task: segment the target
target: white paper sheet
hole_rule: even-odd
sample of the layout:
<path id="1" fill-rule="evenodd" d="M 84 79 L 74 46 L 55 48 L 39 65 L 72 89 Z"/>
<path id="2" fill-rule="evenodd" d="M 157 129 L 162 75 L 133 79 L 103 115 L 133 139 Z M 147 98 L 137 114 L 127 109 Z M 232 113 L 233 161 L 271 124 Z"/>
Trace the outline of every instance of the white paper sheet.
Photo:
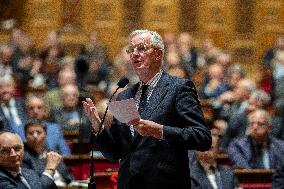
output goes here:
<path id="1" fill-rule="evenodd" d="M 123 123 L 128 123 L 133 120 L 136 119 L 140 119 L 140 115 L 139 114 L 133 98 L 130 99 L 118 101 L 115 101 L 108 103 L 109 110 L 116 119 Z"/>

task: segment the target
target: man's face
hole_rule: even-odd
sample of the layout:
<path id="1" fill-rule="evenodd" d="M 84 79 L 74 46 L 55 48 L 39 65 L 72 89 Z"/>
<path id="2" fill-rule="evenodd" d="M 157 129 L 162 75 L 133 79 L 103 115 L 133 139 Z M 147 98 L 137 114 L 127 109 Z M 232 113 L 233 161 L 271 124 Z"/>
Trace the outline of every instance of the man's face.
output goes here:
<path id="1" fill-rule="evenodd" d="M 12 83 L 8 84 L 10 83 L 2 83 L 4 84 L 0 84 L 0 95 L 1 101 L 6 102 L 4 103 L 9 102 L 10 99 L 14 96 L 15 88 L 13 84 Z"/>
<path id="2" fill-rule="evenodd" d="M 0 166 L 11 171 L 15 171 L 16 172 L 18 171 L 23 159 L 24 151 L 23 144 L 20 138 L 17 134 L 9 133 L 4 133 L 0 135 Z"/>
<path id="3" fill-rule="evenodd" d="M 270 126 L 264 113 L 260 111 L 256 111 L 258 112 L 254 112 L 250 117 L 249 115 L 248 132 L 249 134 L 254 141 L 258 143 L 263 142 L 265 141 L 270 130 Z"/>
<path id="4" fill-rule="evenodd" d="M 143 78 L 150 79 L 158 72 L 159 72 L 161 64 L 162 54 L 161 50 L 156 49 L 152 47 L 151 40 L 151 34 L 145 33 L 134 36 L 131 40 L 130 47 L 130 53 L 129 51 L 131 62 L 133 68 L 136 73 L 140 78 L 143 82 Z"/>
<path id="5" fill-rule="evenodd" d="M 46 133 L 43 127 L 39 125 L 32 125 L 30 126 L 29 126 L 25 134 L 26 139 L 29 146 L 34 149 L 38 147 L 43 147 L 45 143 L 46 135 Z"/>
<path id="6" fill-rule="evenodd" d="M 75 108 L 77 106 L 78 102 L 79 93 L 77 89 L 72 87 L 67 86 L 67 87 L 64 88 L 62 92 L 63 98 L 63 104 L 65 108 Z"/>
<path id="7" fill-rule="evenodd" d="M 45 109 L 43 100 L 42 100 L 38 98 L 32 98 L 27 101 L 27 113 L 30 118 L 33 118 L 41 120 L 44 119 L 45 115 L 46 115 L 46 111 Z"/>

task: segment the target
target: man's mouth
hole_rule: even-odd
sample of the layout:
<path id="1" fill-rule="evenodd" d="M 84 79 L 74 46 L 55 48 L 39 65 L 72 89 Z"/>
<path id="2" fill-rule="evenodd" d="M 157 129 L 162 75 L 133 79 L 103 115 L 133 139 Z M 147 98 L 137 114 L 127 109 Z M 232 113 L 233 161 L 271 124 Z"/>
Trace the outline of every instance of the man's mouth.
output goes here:
<path id="1" fill-rule="evenodd" d="M 138 64 L 142 62 L 141 60 L 134 60 L 133 62 L 134 64 Z"/>

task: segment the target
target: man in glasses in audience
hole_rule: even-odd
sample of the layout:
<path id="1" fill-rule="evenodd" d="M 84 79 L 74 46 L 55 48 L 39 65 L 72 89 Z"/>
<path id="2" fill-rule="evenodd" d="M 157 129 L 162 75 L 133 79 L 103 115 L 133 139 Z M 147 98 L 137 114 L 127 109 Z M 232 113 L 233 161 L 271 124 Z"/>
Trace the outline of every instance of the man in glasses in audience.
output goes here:
<path id="1" fill-rule="evenodd" d="M 234 139 L 230 144 L 227 151 L 230 159 L 232 163 L 235 168 L 256 169 L 275 169 L 279 165 L 284 163 L 284 157 L 283 159 L 284 149 L 284 141 L 278 139 L 270 135 L 271 129 L 271 118 L 269 114 L 266 110 L 260 109 L 256 109 L 248 115 L 248 125 L 247 130 L 245 136 Z"/>
<path id="2" fill-rule="evenodd" d="M 170 76 L 161 69 L 163 61 L 164 49 L 164 44 L 160 35 L 154 31 L 144 30 L 136 30 L 131 33 L 129 37 L 130 43 L 127 51 L 130 56 L 132 66 L 141 81 L 119 94 L 117 100 L 122 100 L 132 98 L 135 100 L 141 119 L 137 120 L 132 120 L 129 124 L 124 124 L 114 119 L 110 129 L 100 129 L 100 119 L 96 108 L 90 98 L 85 100 L 83 104 L 87 115 L 90 119 L 94 133 L 96 145 L 106 158 L 113 160 L 120 160 L 120 167 L 118 179 L 118 189 L 168 189 L 173 188 L 186 189 L 190 188 L 190 178 L 188 160 L 188 150 L 196 150 L 203 151 L 208 150 L 211 146 L 211 134 L 209 129 L 206 125 L 201 109 L 195 87 L 192 81 Z"/>
<path id="3" fill-rule="evenodd" d="M 23 143 L 21 139 L 18 134 L 7 131 L 1 131 L 0 134 L 0 188 L 6 188 L 29 189 L 58 189 L 53 180 L 54 171 L 62 160 L 62 157 L 58 153 L 54 152 L 47 152 L 47 162 L 43 174 L 39 176 L 36 172 L 30 169 L 22 168 L 21 167 L 22 162 L 24 153 L 24 148 Z"/>

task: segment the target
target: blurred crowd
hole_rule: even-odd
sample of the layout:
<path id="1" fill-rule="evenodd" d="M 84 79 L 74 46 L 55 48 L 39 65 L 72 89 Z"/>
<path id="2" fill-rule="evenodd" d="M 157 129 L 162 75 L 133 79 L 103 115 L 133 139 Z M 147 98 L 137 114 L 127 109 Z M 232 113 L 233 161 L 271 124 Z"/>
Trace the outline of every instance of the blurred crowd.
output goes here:
<path id="1" fill-rule="evenodd" d="M 98 108 L 100 113 L 103 114 L 109 97 L 116 88 L 117 81 L 123 76 L 128 76 L 131 85 L 139 81 L 129 63 L 129 56 L 126 52 L 127 46 L 122 47 L 120 53 L 113 59 L 108 55 L 108 50 L 101 41 L 97 32 L 90 33 L 88 43 L 82 45 L 78 54 L 70 55 L 61 41 L 61 34 L 57 31 L 51 31 L 46 38 L 44 48 L 35 48 L 35 39 L 20 29 L 11 30 L 9 43 L 0 43 L 0 130 L 7 130 L 18 133 L 22 140 L 27 143 L 27 150 L 37 145 L 29 145 L 31 136 L 27 133 L 32 127 L 26 125 L 32 118 L 40 121 L 37 125 L 43 134 L 42 139 L 48 148 L 53 150 L 64 156 L 72 155 L 72 151 L 64 138 L 64 133 L 75 130 L 78 134 L 78 140 L 82 142 L 89 142 L 90 134 L 89 120 L 85 117 L 82 107 L 81 100 L 87 97 L 92 98 Z M 217 141 L 212 148 L 215 153 L 227 153 L 233 168 L 258 169 L 275 169 L 284 163 L 284 135 L 284 36 L 277 36 L 274 46 L 266 50 L 259 65 L 260 69 L 251 71 L 261 75 L 261 80 L 257 82 L 247 77 L 247 72 L 242 64 L 232 61 L 231 54 L 227 51 L 215 46 L 213 39 L 206 38 L 197 46 L 192 35 L 185 32 L 177 34 L 167 31 L 163 35 L 166 48 L 164 58 L 163 69 L 172 75 L 183 78 L 191 78 L 195 83 L 198 91 L 201 104 L 209 104 L 213 112 L 212 116 L 207 120 Z M 194 154 L 191 161 L 194 167 L 199 165 L 193 163 L 197 161 L 207 167 L 207 171 L 211 172 L 211 167 L 206 165 L 206 160 L 215 157 L 213 156 L 206 158 L 206 154 Z M 69 184 L 73 178 L 71 174 L 64 182 Z M 112 121 L 109 114 L 106 120 L 106 126 Z M 194 182 L 198 185 L 199 176 Z M 231 182 L 236 183 L 234 175 Z M 60 178 L 64 181 L 63 173 Z M 41 149 L 40 154 L 46 151 Z M 239 184 L 233 184 L 236 188 Z"/>

